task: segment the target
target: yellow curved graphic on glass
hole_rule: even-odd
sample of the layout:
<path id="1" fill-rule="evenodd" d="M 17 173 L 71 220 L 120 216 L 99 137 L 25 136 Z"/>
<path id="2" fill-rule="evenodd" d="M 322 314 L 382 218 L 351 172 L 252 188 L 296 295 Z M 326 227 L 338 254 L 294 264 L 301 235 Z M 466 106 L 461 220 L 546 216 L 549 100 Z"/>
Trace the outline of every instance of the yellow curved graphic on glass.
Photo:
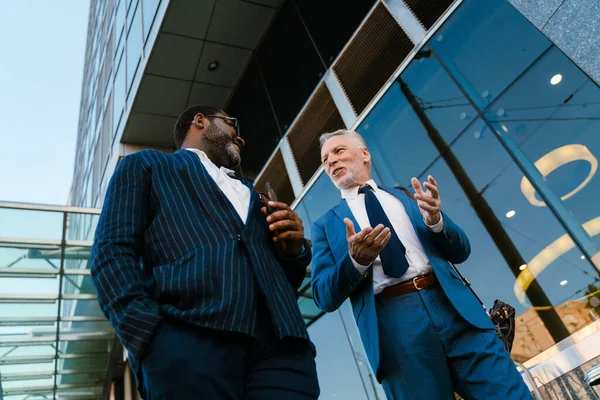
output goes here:
<path id="1" fill-rule="evenodd" d="M 551 172 L 568 163 L 576 161 L 589 161 L 591 168 L 589 174 L 583 182 L 570 192 L 561 197 L 561 200 L 565 200 L 573 196 L 585 186 L 592 178 L 596 172 L 598 167 L 598 162 L 595 156 L 590 152 L 586 146 L 579 144 L 570 144 L 558 148 L 546 154 L 534 163 L 536 167 L 544 177 L 548 176 Z M 544 207 L 545 203 L 539 200 L 535 197 L 535 190 L 527 178 L 523 177 L 520 187 L 524 195 L 533 206 Z"/>
<path id="2" fill-rule="evenodd" d="M 545 248 L 539 253 L 528 263 L 526 268 L 517 276 L 514 287 L 514 292 L 517 298 L 523 305 L 527 306 L 525 292 L 529 287 L 536 276 L 537 276 L 552 263 L 575 246 L 568 234 L 564 234 Z M 583 224 L 583 227 L 590 237 L 592 237 L 600 233 L 600 216 L 599 216 Z M 593 256 L 591 261 L 596 265 L 600 265 L 600 251 Z"/>

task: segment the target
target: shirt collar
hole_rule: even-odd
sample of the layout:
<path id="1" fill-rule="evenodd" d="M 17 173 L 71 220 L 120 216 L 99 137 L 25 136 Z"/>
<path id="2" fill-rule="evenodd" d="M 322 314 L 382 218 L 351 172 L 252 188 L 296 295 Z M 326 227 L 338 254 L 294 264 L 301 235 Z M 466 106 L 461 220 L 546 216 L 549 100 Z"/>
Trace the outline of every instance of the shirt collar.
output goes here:
<path id="1" fill-rule="evenodd" d="M 358 198 L 358 194 L 359 186 L 356 186 L 349 189 L 342 189 L 341 191 L 341 195 L 343 199 L 356 199 Z M 372 179 L 364 183 L 372 187 L 374 192 L 378 192 L 378 187 L 376 183 L 375 183 L 373 179 Z"/>
<path id="2" fill-rule="evenodd" d="M 183 150 L 187 150 L 197 154 L 200 158 L 202 162 L 209 165 L 215 169 L 219 169 L 221 170 L 226 174 L 231 177 L 235 177 L 235 171 L 229 169 L 225 167 L 217 167 L 209 158 L 206 154 L 206 153 L 198 149 L 194 148 L 186 148 Z"/>

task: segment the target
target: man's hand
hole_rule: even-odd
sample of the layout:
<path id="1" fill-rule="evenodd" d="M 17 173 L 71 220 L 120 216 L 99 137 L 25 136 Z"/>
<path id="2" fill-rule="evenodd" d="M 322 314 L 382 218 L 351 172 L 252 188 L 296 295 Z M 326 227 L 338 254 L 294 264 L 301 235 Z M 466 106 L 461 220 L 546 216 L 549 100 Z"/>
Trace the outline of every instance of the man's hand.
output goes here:
<path id="1" fill-rule="evenodd" d="M 290 258 L 297 257 L 301 253 L 303 244 L 304 232 L 302 221 L 298 215 L 285 203 L 269 201 L 268 206 L 276 210 L 272 214 L 268 214 L 266 207 L 260 209 L 267 218 L 266 219 L 269 224 L 269 228 L 273 233 L 273 240 L 280 244 L 283 255 Z"/>
<path id="2" fill-rule="evenodd" d="M 411 183 L 415 191 L 415 195 L 414 197 L 417 201 L 418 206 L 424 221 L 427 225 L 431 226 L 436 224 L 440 221 L 441 215 L 440 209 L 441 205 L 437 184 L 433 177 L 429 174 L 427 182 L 424 182 L 423 187 L 428 190 L 424 192 L 418 180 L 414 176 L 411 180 Z"/>
<path id="3" fill-rule="evenodd" d="M 381 224 L 373 228 L 368 227 L 362 230 L 358 233 L 355 233 L 353 224 L 350 219 L 345 218 L 344 222 L 346 226 L 347 241 L 350 255 L 358 264 L 366 266 L 371 264 L 377 257 L 388 242 L 391 236 L 390 228 L 385 227 Z"/>

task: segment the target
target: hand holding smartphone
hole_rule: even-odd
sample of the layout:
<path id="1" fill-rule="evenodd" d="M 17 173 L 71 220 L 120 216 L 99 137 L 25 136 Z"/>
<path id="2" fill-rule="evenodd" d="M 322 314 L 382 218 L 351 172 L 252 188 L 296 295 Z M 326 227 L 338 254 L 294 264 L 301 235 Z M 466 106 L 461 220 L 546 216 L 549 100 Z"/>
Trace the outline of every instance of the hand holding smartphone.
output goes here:
<path id="1" fill-rule="evenodd" d="M 266 209 L 267 207 L 268 214 L 272 214 L 273 212 L 277 211 L 276 209 L 268 205 L 268 201 L 278 202 L 277 197 L 275 192 L 270 183 L 271 182 L 266 182 L 265 186 L 267 191 L 267 195 L 268 197 L 266 204 L 265 202 Z"/>

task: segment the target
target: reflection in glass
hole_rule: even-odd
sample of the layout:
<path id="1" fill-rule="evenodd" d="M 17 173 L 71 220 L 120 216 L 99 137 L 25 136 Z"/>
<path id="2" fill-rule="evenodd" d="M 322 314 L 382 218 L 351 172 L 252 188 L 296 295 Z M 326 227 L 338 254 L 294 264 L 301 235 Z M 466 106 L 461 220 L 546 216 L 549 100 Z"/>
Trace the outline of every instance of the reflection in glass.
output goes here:
<path id="1" fill-rule="evenodd" d="M 46 211 L 23 209 L 0 208 L 1 225 L 0 231 L 7 236 L 0 236 L 0 350 L 2 365 L 3 390 L 27 391 L 31 387 L 47 386 L 51 388 L 48 394 L 52 395 L 54 387 L 54 370 L 60 371 L 56 381 L 59 386 L 71 382 L 94 386 L 102 382 L 110 347 L 114 332 L 100 311 L 87 269 L 90 252 L 90 243 L 85 239 L 91 239 L 98 219 L 97 214 L 73 213 L 59 207 L 56 211 Z M 95 354 L 87 364 L 87 372 L 72 358 L 75 351 L 79 354 Z M 58 327 L 61 343 L 57 346 L 56 335 Z M 47 242 L 58 244 L 54 245 L 34 244 Z M 67 240 L 66 244 L 61 241 L 64 236 Z"/>
<path id="2" fill-rule="evenodd" d="M 0 244 L 0 266 L 8 268 L 25 268 L 29 269 L 42 268 L 49 268 L 58 269 L 60 266 L 60 259 L 61 257 L 60 248 L 56 246 L 35 246 L 16 244 Z"/>
<path id="3" fill-rule="evenodd" d="M 303 199 L 303 203 L 306 208 L 307 214 L 311 221 L 314 221 L 322 216 L 331 208 L 338 204 L 341 199 L 340 191 L 334 186 L 327 174 L 323 172 L 315 182 Z"/>
<path id="4" fill-rule="evenodd" d="M 33 239 L 61 240 L 63 227 L 63 213 L 59 212 L 30 210 L 3 208 L 0 211 L 0 238 Z"/>
<path id="5" fill-rule="evenodd" d="M 518 142 L 525 155 L 537 168 L 544 177 L 551 190 L 561 199 L 562 203 L 579 223 L 590 228 L 589 234 L 596 247 L 600 247 L 600 238 L 593 235 L 593 220 L 598 216 L 597 208 L 590 200 L 600 194 L 600 182 L 597 176 L 598 155 L 600 154 L 600 142 L 597 138 L 597 133 L 600 126 L 600 88 L 584 74 L 564 55 L 554 47 L 537 60 L 521 78 L 512 85 L 505 95 L 492 105 L 492 113 L 497 116 L 496 121 L 508 127 L 506 134 Z M 526 181 L 520 184 L 524 195 L 535 206 L 544 207 L 545 203 Z M 563 78 L 558 84 L 552 86 L 551 79 L 559 71 Z"/>
<path id="6" fill-rule="evenodd" d="M 265 36 L 257 52 L 257 59 L 267 91 L 281 131 L 285 132 L 305 103 L 310 94 L 323 75 L 326 69 L 300 16 L 293 2 L 283 2 L 277 14 Z"/>
<path id="7" fill-rule="evenodd" d="M 125 57 L 121 57 L 117 62 L 117 68 L 115 78 L 113 92 L 114 90 L 113 99 L 113 122 L 116 133 L 118 129 L 123 111 L 126 96 L 125 67 Z"/>
<path id="8" fill-rule="evenodd" d="M 143 18 L 143 26 L 144 32 L 143 37 L 145 42 L 148 37 L 150 31 L 157 11 L 161 0 L 142 0 Z"/>
<path id="9" fill-rule="evenodd" d="M 317 351 L 316 363 L 322 397 L 355 400 L 362 400 L 367 398 L 367 388 L 357 367 L 357 362 L 351 345 L 345 336 L 343 324 L 338 311 L 325 315 L 309 328 L 309 333 Z M 334 333 L 337 340 L 331 340 Z"/>
<path id="10" fill-rule="evenodd" d="M 530 151 L 548 149 L 531 157 L 532 164 L 542 159 L 538 166 L 549 181 L 562 169 L 572 169 L 555 178 L 565 187 L 556 191 L 568 203 L 593 184 L 597 163 L 590 140 L 580 146 L 574 141 L 565 141 L 567 129 L 564 122 L 555 142 L 540 126 L 553 123 L 548 109 L 560 107 L 562 111 L 586 110 L 579 133 L 598 119 L 591 109 L 593 101 L 584 107 L 579 103 L 563 108 L 559 104 L 576 96 L 563 89 L 563 95 L 540 97 L 558 101 L 539 108 L 534 101 L 542 90 L 535 87 L 522 87 L 520 93 L 512 94 L 513 81 L 524 69 L 523 80 L 536 69 L 529 65 L 553 56 L 555 49 L 548 50 L 547 40 L 531 39 L 530 43 L 540 43 L 533 57 L 525 56 L 518 59 L 519 69 L 510 71 L 497 65 L 498 74 L 487 75 L 503 78 L 490 83 L 501 83 L 491 96 L 481 94 L 479 84 L 486 85 L 484 78 L 470 67 L 484 52 L 463 51 L 461 40 L 445 45 L 435 37 L 430 44 L 435 52 L 426 47 L 410 65 L 364 121 L 360 128 L 372 152 L 375 167 L 386 183 L 408 185 L 410 177 L 419 174 L 423 180 L 429 172 L 437 177 L 443 190 L 450 186 L 450 194 L 445 194 L 444 207 L 467 232 L 473 243 L 473 255 L 462 267 L 490 306 L 496 297 L 514 304 L 519 313 L 518 326 L 535 331 L 535 340 L 527 341 L 513 355 L 523 362 L 599 317 L 591 311 L 587 300 L 597 295 L 597 273 L 576 249 L 569 235 L 550 210 L 542 207 L 536 194 L 529 191 L 525 197 L 521 189 L 523 174 L 498 140 L 497 131 L 489 131 L 493 125 L 507 134 L 519 132 L 519 143 L 527 147 L 527 122 L 533 123 L 531 131 L 543 137 L 543 146 L 532 142 Z M 595 84 L 585 85 L 579 77 L 561 66 L 555 56 L 549 64 L 553 66 L 535 79 L 551 90 L 560 88 L 571 74 L 576 88 L 588 93 L 598 91 Z M 460 85 L 460 96 L 424 96 L 417 77 L 432 75 L 433 64 L 438 66 L 438 80 L 450 82 L 446 88 L 458 90 L 453 81 Z M 441 110 L 465 107 L 471 110 L 458 119 L 450 112 L 433 117 L 430 100 L 447 98 L 450 106 Z M 468 105 L 453 105 L 452 98 L 485 107 L 502 92 L 506 94 L 482 118 Z M 481 3 L 467 2 L 460 10 L 491 7 L 498 11 L 500 2 Z M 581 221 L 589 235 L 596 235 L 594 215 L 586 215 Z M 523 115 L 525 109 L 536 115 L 531 121 L 512 121 L 510 116 Z M 492 9 L 487 17 L 471 19 L 471 23 L 485 24 L 495 17 Z M 462 29 L 457 22 L 444 30 L 451 37 Z M 589 195 L 576 210 L 593 210 Z M 506 42 L 501 50 L 511 53 L 517 42 Z M 561 82 L 551 81 L 558 71 L 563 77 Z M 538 273 L 542 262 L 549 265 L 544 273 Z M 510 99 L 524 105 L 522 110 L 512 105 Z M 544 165 L 547 159 L 556 162 L 555 166 Z M 580 175 L 577 179 L 571 179 L 575 168 Z M 439 66 L 440 58 L 444 59 L 444 72 Z M 443 85 L 430 85 L 442 91 Z M 508 8 L 503 12 L 518 14 Z M 448 59 L 455 64 L 448 69 Z"/>
<path id="11" fill-rule="evenodd" d="M 495 99 L 514 80 L 545 50 L 551 45 L 550 41 L 543 35 L 521 14 L 506 0 L 489 0 L 487 1 L 465 1 L 428 43 L 441 59 L 452 63 L 473 88 L 473 93 L 477 95 L 479 102 L 485 106 Z"/>
<path id="12" fill-rule="evenodd" d="M 398 82 L 404 94 L 426 130 L 429 138 L 436 147 L 452 174 L 463 191 L 476 214 L 500 251 L 507 265 L 516 277 L 520 274 L 520 266 L 526 263 L 524 258 L 487 201 L 477 189 L 452 150 L 448 149 L 448 145 L 432 122 L 425 113 L 421 104 L 417 101 L 408 85 L 399 77 Z M 548 298 L 536 281 L 532 281 L 527 293 L 533 305 L 537 307 L 537 311 L 542 321 L 556 342 L 568 337 L 569 333 L 560 320 L 559 316 L 552 307 Z"/>
<path id="13" fill-rule="evenodd" d="M 92 241 L 99 218 L 99 214 L 90 214 L 68 213 L 67 236 L 66 234 L 67 240 L 75 240 Z"/>
<path id="14" fill-rule="evenodd" d="M 138 71 L 138 67 L 140 60 L 143 45 L 141 13 L 140 7 L 136 7 L 133 17 L 133 21 L 129 30 L 127 37 L 126 54 L 127 52 L 127 91 L 129 92 L 135 76 Z"/>

